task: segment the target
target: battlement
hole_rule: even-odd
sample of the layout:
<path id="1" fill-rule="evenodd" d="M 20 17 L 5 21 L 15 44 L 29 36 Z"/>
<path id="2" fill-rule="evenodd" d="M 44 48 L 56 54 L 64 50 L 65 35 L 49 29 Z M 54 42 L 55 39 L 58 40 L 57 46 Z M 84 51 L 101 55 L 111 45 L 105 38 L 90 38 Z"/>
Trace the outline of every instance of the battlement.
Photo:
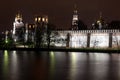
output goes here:
<path id="1" fill-rule="evenodd" d="M 75 33 L 120 33 L 120 30 L 114 29 L 110 30 L 59 30 L 56 32 L 63 33 L 72 33 L 70 34 Z"/>

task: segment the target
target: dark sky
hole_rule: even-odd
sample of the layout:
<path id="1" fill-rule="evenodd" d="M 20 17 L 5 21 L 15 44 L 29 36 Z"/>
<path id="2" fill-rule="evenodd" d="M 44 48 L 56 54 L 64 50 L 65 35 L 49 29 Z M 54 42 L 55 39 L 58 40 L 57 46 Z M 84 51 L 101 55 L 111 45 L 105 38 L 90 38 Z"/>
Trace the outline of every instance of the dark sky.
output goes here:
<path id="1" fill-rule="evenodd" d="M 79 19 L 80 19 L 86 24 L 89 26 L 93 23 L 92 22 L 96 20 L 99 16 L 99 12 L 102 12 L 103 14 L 104 19 L 108 22 L 110 22 L 112 20 L 120 20 L 120 0 L 1 0 L 0 5 L 0 27 L 1 31 L 3 29 L 12 28 L 12 25 L 14 20 L 15 14 L 19 11 L 23 14 L 23 18 L 24 22 L 33 22 L 33 19 L 34 15 L 39 14 L 44 14 L 48 15 L 49 19 L 49 22 L 55 24 L 55 25 L 60 27 L 69 28 L 71 25 L 72 15 L 74 7 L 74 4 L 78 5 L 77 6 L 78 11 L 79 15 Z"/>

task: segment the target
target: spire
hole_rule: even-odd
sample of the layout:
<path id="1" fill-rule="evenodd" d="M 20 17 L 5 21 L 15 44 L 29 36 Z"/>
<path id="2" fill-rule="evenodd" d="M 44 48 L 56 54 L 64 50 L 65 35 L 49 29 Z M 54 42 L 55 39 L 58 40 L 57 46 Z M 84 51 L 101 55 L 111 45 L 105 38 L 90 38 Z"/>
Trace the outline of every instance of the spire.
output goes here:
<path id="1" fill-rule="evenodd" d="M 99 18 L 102 19 L 102 12 L 99 13 Z"/>
<path id="2" fill-rule="evenodd" d="M 74 11 L 72 21 L 72 30 L 78 30 L 78 16 L 77 7 L 75 3 L 74 7 Z"/>
<path id="3" fill-rule="evenodd" d="M 77 14 L 77 6 L 78 5 L 74 4 L 74 14 Z"/>
<path id="4" fill-rule="evenodd" d="M 16 18 L 22 18 L 22 15 L 19 10 L 16 15 Z"/>
<path id="5" fill-rule="evenodd" d="M 74 4 L 74 8 L 76 11 L 77 6 L 78 5 Z"/>

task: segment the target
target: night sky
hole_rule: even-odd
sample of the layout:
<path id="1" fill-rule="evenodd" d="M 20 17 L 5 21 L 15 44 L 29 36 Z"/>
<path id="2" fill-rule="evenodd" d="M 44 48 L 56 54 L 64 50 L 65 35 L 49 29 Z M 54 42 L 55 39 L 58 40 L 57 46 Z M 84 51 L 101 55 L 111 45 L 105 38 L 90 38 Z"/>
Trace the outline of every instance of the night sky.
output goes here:
<path id="1" fill-rule="evenodd" d="M 29 22 L 27 23 L 32 23 L 36 14 L 44 14 L 48 15 L 49 19 L 49 22 L 54 24 L 59 27 L 63 27 L 67 29 L 70 27 L 71 27 L 72 13 L 73 15 L 74 4 L 78 5 L 77 6 L 78 11 L 79 15 L 79 19 L 83 21 L 87 26 L 91 26 L 92 22 L 94 22 L 99 16 L 99 12 L 102 12 L 104 19 L 107 22 L 109 22 L 113 20 L 120 20 L 120 0 L 1 0 L 0 5 L 0 29 L 3 30 L 8 29 L 12 29 L 13 22 L 14 20 L 15 15 L 19 10 L 22 13 L 23 17 L 23 19 L 24 23 Z"/>

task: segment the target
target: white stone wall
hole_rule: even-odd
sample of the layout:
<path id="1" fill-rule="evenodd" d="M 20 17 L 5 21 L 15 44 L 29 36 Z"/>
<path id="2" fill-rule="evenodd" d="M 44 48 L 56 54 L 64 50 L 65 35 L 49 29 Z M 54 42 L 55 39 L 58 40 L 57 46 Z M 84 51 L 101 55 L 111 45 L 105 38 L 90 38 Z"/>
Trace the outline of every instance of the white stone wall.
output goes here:
<path id="1" fill-rule="evenodd" d="M 59 38 L 63 38 L 66 39 L 67 37 L 68 32 L 70 35 L 69 43 L 69 47 L 74 48 L 83 48 L 87 47 L 87 45 L 88 43 L 86 42 L 90 42 L 89 45 L 90 43 L 89 47 L 94 48 L 108 48 L 109 46 L 109 34 L 111 33 L 113 34 L 112 39 L 112 44 L 111 42 L 112 46 L 112 47 L 116 47 L 120 46 L 120 34 L 119 30 L 82 30 L 78 31 L 58 31 L 59 35 L 60 34 Z M 65 42 L 64 45 L 60 43 L 58 44 L 56 42 L 56 46 L 59 45 L 59 48 L 61 45 L 61 47 L 65 46 L 64 47 L 66 46 Z M 86 34 L 90 33 L 90 41 L 87 41 L 88 35 Z"/>
<path id="2" fill-rule="evenodd" d="M 92 48 L 96 47 L 94 48 L 100 48 L 109 47 L 109 33 L 92 33 L 90 37 L 90 47 L 94 47 Z"/>
<path id="3" fill-rule="evenodd" d="M 87 47 L 87 35 L 82 33 L 77 33 L 79 34 L 75 33 L 73 34 L 71 34 L 70 39 L 69 47 L 77 48 L 86 47 Z"/>
<path id="4" fill-rule="evenodd" d="M 120 47 L 120 33 L 113 33 L 112 40 L 112 46 L 113 48 L 118 47 Z"/>

